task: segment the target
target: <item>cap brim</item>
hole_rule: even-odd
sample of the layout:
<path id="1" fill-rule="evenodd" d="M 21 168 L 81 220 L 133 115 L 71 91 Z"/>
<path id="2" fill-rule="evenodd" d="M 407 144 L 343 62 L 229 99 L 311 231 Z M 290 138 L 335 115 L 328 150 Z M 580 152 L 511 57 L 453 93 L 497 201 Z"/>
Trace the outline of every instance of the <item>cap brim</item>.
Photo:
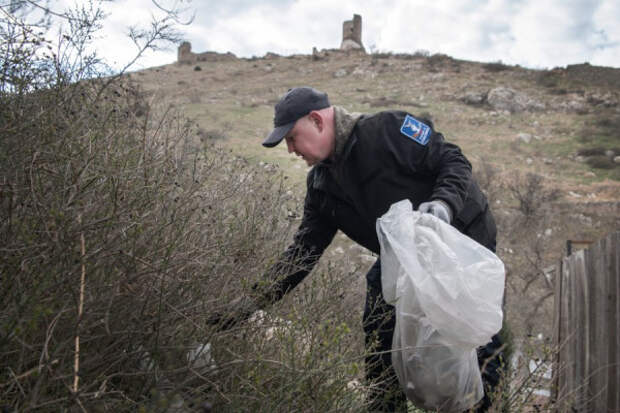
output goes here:
<path id="1" fill-rule="evenodd" d="M 266 147 L 273 147 L 279 144 L 286 135 L 293 127 L 295 125 L 296 121 L 275 128 L 267 138 L 263 141 L 262 145 Z"/>

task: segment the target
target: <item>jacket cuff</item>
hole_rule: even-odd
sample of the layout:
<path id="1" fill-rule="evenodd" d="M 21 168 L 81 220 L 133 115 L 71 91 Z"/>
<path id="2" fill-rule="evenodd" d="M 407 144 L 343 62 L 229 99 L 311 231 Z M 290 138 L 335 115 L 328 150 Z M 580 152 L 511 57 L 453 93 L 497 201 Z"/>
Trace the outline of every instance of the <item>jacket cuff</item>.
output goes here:
<path id="1" fill-rule="evenodd" d="M 435 202 L 439 203 L 446 208 L 447 211 L 449 216 L 449 222 L 452 223 L 454 218 L 452 209 L 448 203 L 440 199 L 434 199 Z"/>

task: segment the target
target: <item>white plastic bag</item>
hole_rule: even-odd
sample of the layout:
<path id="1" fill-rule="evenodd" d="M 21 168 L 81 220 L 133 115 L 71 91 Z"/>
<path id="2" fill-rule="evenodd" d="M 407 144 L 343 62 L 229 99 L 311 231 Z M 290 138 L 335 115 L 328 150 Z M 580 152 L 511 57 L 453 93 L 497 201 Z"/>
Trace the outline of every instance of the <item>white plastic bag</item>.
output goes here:
<path id="1" fill-rule="evenodd" d="M 392 205 L 388 212 L 376 221 L 377 232 L 381 248 L 382 290 L 385 301 L 396 307 L 396 323 L 393 340 L 392 361 L 402 388 L 409 399 L 418 407 L 446 412 L 467 410 L 483 397 L 483 391 L 476 353 L 476 348 L 489 342 L 492 336 L 500 330 L 503 316 L 502 305 L 505 275 L 503 263 L 494 253 L 434 216 L 414 211 L 409 200 L 403 200 Z"/>

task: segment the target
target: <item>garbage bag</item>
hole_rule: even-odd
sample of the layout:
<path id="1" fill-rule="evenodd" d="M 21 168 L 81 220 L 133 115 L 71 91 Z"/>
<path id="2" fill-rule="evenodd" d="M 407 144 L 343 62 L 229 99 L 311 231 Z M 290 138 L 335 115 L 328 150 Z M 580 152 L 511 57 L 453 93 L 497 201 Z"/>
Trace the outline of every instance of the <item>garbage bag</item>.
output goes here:
<path id="1" fill-rule="evenodd" d="M 505 275 L 503 262 L 491 251 L 434 216 L 413 210 L 409 200 L 403 200 L 392 205 L 384 215 L 377 220 L 376 227 L 381 249 L 382 289 L 384 300 L 395 307 L 396 319 L 392 350 L 392 362 L 402 388 L 411 402 L 421 408 L 446 412 L 467 410 L 474 406 L 484 395 L 477 359 L 476 348 L 489 342 L 492 336 L 501 329 L 503 314 L 502 309 Z"/>

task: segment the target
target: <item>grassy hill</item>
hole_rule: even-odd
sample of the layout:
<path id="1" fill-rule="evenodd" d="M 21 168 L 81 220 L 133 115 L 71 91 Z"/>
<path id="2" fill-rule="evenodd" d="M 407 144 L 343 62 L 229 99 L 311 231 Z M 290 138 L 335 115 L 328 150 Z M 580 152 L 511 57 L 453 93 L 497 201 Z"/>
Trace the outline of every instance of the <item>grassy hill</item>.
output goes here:
<path id="1" fill-rule="evenodd" d="M 370 112 L 396 108 L 430 117 L 446 138 L 458 144 L 474 165 L 475 172 L 491 199 L 500 230 L 499 255 L 506 261 L 508 272 L 507 313 L 520 335 L 548 334 L 552 317 L 551 276 L 543 274 L 564 254 L 566 240 L 595 240 L 619 225 L 620 165 L 617 157 L 620 153 L 620 70 L 583 64 L 550 70 L 534 70 L 494 63 L 482 63 L 457 60 L 445 55 L 348 54 L 338 51 L 324 51 L 319 58 L 303 55 L 200 62 L 193 64 L 173 64 L 132 73 L 131 77 L 142 86 L 152 101 L 170 103 L 198 123 L 197 139 L 210 140 L 256 163 L 276 164 L 292 183 L 292 190 L 303 197 L 305 173 L 308 169 L 303 161 L 287 153 L 284 144 L 268 151 L 259 144 L 272 127 L 273 105 L 289 87 L 309 85 L 327 92 L 333 104 L 345 106 L 349 111 Z M 489 92 L 497 87 L 515 90 L 524 105 L 511 111 L 494 105 Z M 367 253 L 357 251 L 342 235 L 327 254 L 330 258 L 337 251 L 350 251 L 368 261 Z M 536 220 L 520 216 L 524 211 L 535 216 Z"/>

